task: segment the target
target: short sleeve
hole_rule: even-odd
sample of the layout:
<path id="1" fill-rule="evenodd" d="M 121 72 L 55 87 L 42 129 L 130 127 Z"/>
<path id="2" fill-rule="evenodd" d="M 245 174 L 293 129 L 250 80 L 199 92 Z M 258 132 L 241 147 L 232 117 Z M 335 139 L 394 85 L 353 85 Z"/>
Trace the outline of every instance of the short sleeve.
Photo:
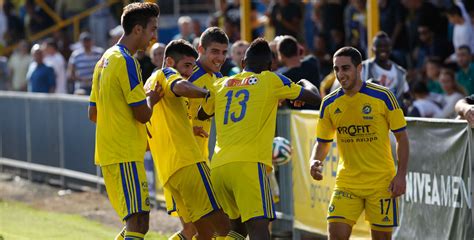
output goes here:
<path id="1" fill-rule="evenodd" d="M 139 63 L 135 59 L 128 55 L 124 55 L 125 60 L 121 63 L 124 64 L 118 68 L 119 70 L 117 74 L 120 84 L 123 93 L 127 103 L 130 106 L 137 106 L 146 103 L 146 97 L 141 78 Z"/>
<path id="2" fill-rule="evenodd" d="M 182 80 L 182 78 L 180 74 L 175 70 L 170 68 L 166 68 L 162 70 L 162 72 L 164 76 L 163 82 L 161 83 L 165 94 L 165 96 L 172 96 L 179 97 L 179 95 L 175 94 L 173 91 L 173 86 L 180 80 Z"/>
<path id="3" fill-rule="evenodd" d="M 288 99 L 293 100 L 299 97 L 303 90 L 302 86 L 298 85 L 294 83 L 288 78 L 281 74 L 269 73 L 271 77 L 271 82 L 273 89 L 274 96 L 278 99 Z"/>
<path id="4" fill-rule="evenodd" d="M 318 142 L 332 142 L 334 138 L 335 133 L 335 129 L 330 118 L 329 106 L 329 102 L 328 99 L 324 99 L 321 105 L 319 118 L 317 124 L 317 129 L 316 133 Z"/>
<path id="5" fill-rule="evenodd" d="M 99 87 L 99 78 L 98 80 L 99 74 L 99 69 L 98 65 L 104 60 L 102 59 L 100 59 L 98 63 L 96 65 L 94 69 L 92 80 L 92 85 L 91 94 L 89 100 L 89 106 L 96 106 L 98 93 Z"/>
<path id="6" fill-rule="evenodd" d="M 390 110 L 386 104 L 386 110 L 388 111 L 387 118 L 389 126 L 392 132 L 397 132 L 405 130 L 407 124 L 402 110 L 396 101 L 397 100 L 393 100 L 393 106 Z M 389 98 L 394 99 L 395 99 L 395 97 L 392 92 L 388 91 Z"/>
<path id="7" fill-rule="evenodd" d="M 76 53 L 76 51 L 72 53 L 69 59 L 68 64 L 73 65 L 71 66 L 75 66 L 76 62 L 77 51 Z"/>
<path id="8" fill-rule="evenodd" d="M 213 115 L 215 111 L 215 100 L 216 92 L 218 81 L 217 81 L 208 89 L 210 93 L 203 101 L 201 105 L 201 106 L 205 113 L 209 116 Z"/>

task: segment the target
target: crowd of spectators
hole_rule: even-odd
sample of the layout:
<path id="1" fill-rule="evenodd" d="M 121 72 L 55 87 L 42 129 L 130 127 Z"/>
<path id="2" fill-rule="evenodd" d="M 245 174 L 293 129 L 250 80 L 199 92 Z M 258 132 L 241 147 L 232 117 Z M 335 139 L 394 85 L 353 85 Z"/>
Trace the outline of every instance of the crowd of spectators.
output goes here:
<path id="1" fill-rule="evenodd" d="M 474 92 L 474 65 L 472 58 L 474 47 L 474 2 L 457 0 L 378 0 L 381 32 L 373 39 L 367 38 L 367 0 L 311 0 L 303 1 L 281 0 L 251 1 L 250 19 L 253 38 L 264 37 L 270 41 L 275 61 L 272 69 L 296 81 L 302 78 L 307 79 L 320 88 L 323 96 L 339 86 L 332 71 L 332 54 L 339 48 L 346 45 L 354 46 L 364 54 L 366 59 L 363 64 L 362 79 L 383 85 L 393 91 L 407 116 L 455 118 L 454 105 L 456 101 Z M 21 1 L 5 0 L 0 11 L 0 45 L 7 46 L 19 43 L 12 55 L 0 57 L 0 89 L 19 91 L 37 91 L 63 93 L 90 94 L 93 67 L 105 49 L 115 44 L 123 30 L 118 25 L 121 7 L 120 3 L 96 12 L 79 23 L 83 31 L 77 43 L 72 42 L 70 26 L 34 43 L 27 43 L 24 39 L 54 24 L 54 19 L 32 0 Z M 201 31 L 207 26 L 219 26 L 226 32 L 231 42 L 228 59 L 222 68 L 222 75 L 231 75 L 242 71 L 241 59 L 249 43 L 240 39 L 240 0 L 220 0 L 208 21 L 201 21 L 190 16 L 181 16 L 177 21 L 179 32 L 171 39 L 184 39 L 197 46 Z M 45 0 L 47 4 L 61 17 L 66 18 L 73 16 L 92 6 L 106 2 L 105 0 L 74 1 L 70 0 Z M 165 43 L 157 43 L 146 52 L 139 52 L 136 56 L 142 68 L 143 79 L 147 78 L 156 67 L 161 67 Z M 38 81 L 38 76 L 50 76 L 52 71 L 52 80 Z M 372 49 L 368 49 L 368 42 L 372 42 Z M 307 106 L 303 108 L 318 109 L 316 107 Z"/>

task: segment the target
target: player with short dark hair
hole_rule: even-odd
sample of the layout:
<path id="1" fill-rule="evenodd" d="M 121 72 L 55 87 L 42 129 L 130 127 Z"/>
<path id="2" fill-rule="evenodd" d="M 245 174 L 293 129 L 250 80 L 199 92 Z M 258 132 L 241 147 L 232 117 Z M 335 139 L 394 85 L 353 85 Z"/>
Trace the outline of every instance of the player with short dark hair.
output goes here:
<path id="1" fill-rule="evenodd" d="M 184 79 L 191 75 L 198 55 L 192 46 L 185 40 L 174 40 L 165 47 L 165 68 L 157 71 L 148 79 L 145 87 L 152 88 L 158 83 L 163 87 L 164 97 L 154 108 L 155 113 L 147 126 L 149 131 L 148 141 L 152 155 L 158 171 L 158 176 L 166 191 L 170 192 L 173 197 L 173 202 L 180 217 L 186 222 L 192 222 L 196 227 L 199 239 L 210 239 L 216 231 L 218 236 L 225 237 L 230 229 L 230 223 L 227 217 L 222 211 L 210 181 L 210 171 L 198 145 L 195 140 L 191 122 L 187 118 L 186 98 L 203 98 L 208 94 L 208 90 L 196 86 Z"/>
<path id="2" fill-rule="evenodd" d="M 362 67 L 361 62 L 362 58 L 360 52 L 352 47 L 343 47 L 334 53 L 333 62 L 333 69 L 341 87 L 326 96 L 321 105 L 317 129 L 317 141 L 311 156 L 311 175 L 316 180 L 322 180 L 322 167 L 334 138 L 336 138 L 338 151 L 340 155 L 335 187 L 330 203 L 327 215 L 329 239 L 349 239 L 353 226 L 365 208 L 366 218 L 370 223 L 372 239 L 391 239 L 392 228 L 398 226 L 398 202 L 397 197 L 403 194 L 406 188 L 406 182 L 405 177 L 407 169 L 409 150 L 406 122 L 401 109 L 393 93 L 385 87 L 371 83 L 362 81 L 361 76 Z M 396 170 L 392 155 L 389 134 L 389 129 L 394 133 L 397 140 L 398 171 Z"/>
<path id="3" fill-rule="evenodd" d="M 272 170 L 272 148 L 274 133 L 276 125 L 276 115 L 279 99 L 286 99 L 301 100 L 315 105 L 319 100 L 319 95 L 315 86 L 303 79 L 299 82 L 303 87 L 294 83 L 282 75 L 271 72 L 272 54 L 268 43 L 260 38 L 253 41 L 247 50 L 242 63 L 244 71 L 233 76 L 218 79 L 211 89 L 211 94 L 203 104 L 198 113 L 199 119 L 206 119 L 215 114 L 217 141 L 211 164 L 212 173 L 211 178 L 219 200 L 224 210 L 231 220 L 234 238 L 243 239 L 248 234 L 251 239 L 270 239 L 269 222 L 275 218 L 275 211 L 267 172 Z"/>
<path id="4" fill-rule="evenodd" d="M 157 38 L 159 8 L 157 4 L 151 3 L 133 3 L 126 6 L 122 15 L 122 25 L 126 31 L 115 46 L 108 49 L 96 65 L 93 76 L 93 82 L 89 108 L 89 119 L 97 124 L 96 130 L 95 163 L 101 167 L 108 196 L 111 203 L 115 210 L 126 225 L 116 239 L 143 239 L 149 227 L 149 214 L 150 208 L 146 176 L 143 162 L 147 144 L 147 136 L 145 123 L 149 121 L 153 111 L 153 107 L 161 98 L 161 87 L 158 85 L 153 88 L 144 89 L 141 77 L 139 63 L 133 56 L 136 51 L 146 49 L 150 41 Z"/>
<path id="5" fill-rule="evenodd" d="M 209 89 L 216 79 L 222 77 L 220 70 L 225 61 L 228 50 L 229 39 L 222 29 L 215 27 L 210 27 L 203 32 L 200 39 L 200 43 L 198 47 L 199 58 L 196 62 L 196 65 L 191 76 L 188 80 L 196 86 Z M 204 158 L 208 159 L 209 152 L 208 149 L 208 137 L 210 130 L 211 123 L 209 119 L 202 121 L 197 118 L 197 114 L 201 101 L 197 100 L 189 99 L 188 106 L 188 116 L 192 122 L 195 135 L 201 150 Z"/>

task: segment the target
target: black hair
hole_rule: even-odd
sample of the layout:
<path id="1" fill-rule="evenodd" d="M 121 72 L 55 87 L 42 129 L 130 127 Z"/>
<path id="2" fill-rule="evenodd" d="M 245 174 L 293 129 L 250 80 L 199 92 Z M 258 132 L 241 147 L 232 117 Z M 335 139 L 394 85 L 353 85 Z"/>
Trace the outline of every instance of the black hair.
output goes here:
<path id="1" fill-rule="evenodd" d="M 298 54 L 298 43 L 296 39 L 292 36 L 286 35 L 285 37 L 284 35 L 278 43 L 277 48 L 279 53 L 287 58 L 297 56 Z"/>
<path id="2" fill-rule="evenodd" d="M 170 57 L 176 62 L 180 61 L 183 57 L 184 56 L 188 56 L 196 58 L 198 58 L 198 54 L 197 52 L 191 44 L 185 40 L 181 39 L 177 39 L 179 40 L 174 40 L 169 43 L 166 47 L 164 53 L 165 58 Z"/>
<path id="3" fill-rule="evenodd" d="M 460 45 L 462 46 L 458 47 L 458 50 L 464 50 L 468 51 L 469 54 L 473 53 L 471 52 L 471 48 L 467 45 Z"/>
<path id="4" fill-rule="evenodd" d="M 357 67 L 362 61 L 362 56 L 360 52 L 355 48 L 353 47 L 347 46 L 341 48 L 335 52 L 333 58 L 341 56 L 351 57 L 351 62 Z"/>
<path id="5" fill-rule="evenodd" d="M 414 82 L 413 83 L 411 88 L 413 92 L 413 93 L 420 94 L 429 94 L 429 90 L 425 82 L 419 80 Z"/>
<path id="6" fill-rule="evenodd" d="M 435 56 L 429 56 L 426 58 L 426 62 L 429 63 L 431 63 L 440 67 L 444 64 L 443 63 L 441 59 L 439 57 Z"/>
<path id="7" fill-rule="evenodd" d="M 270 70 L 272 61 L 272 53 L 267 41 L 262 38 L 257 38 L 252 42 L 247 50 L 246 49 L 244 60 L 245 64 L 245 68 L 248 68 L 251 72 L 259 73 L 263 71 Z"/>
<path id="8" fill-rule="evenodd" d="M 221 29 L 217 27 L 210 27 L 205 30 L 202 34 L 200 38 L 200 45 L 205 49 L 211 45 L 211 43 L 215 42 L 223 44 L 229 44 L 229 40 L 228 37 L 225 32 Z"/>
<path id="9" fill-rule="evenodd" d="M 160 12 L 159 6 L 155 3 L 143 2 L 134 2 L 124 7 L 123 12 L 121 18 L 121 24 L 124 30 L 125 35 L 129 35 L 132 31 L 136 24 L 146 28 L 147 25 L 150 18 L 159 16 Z"/>

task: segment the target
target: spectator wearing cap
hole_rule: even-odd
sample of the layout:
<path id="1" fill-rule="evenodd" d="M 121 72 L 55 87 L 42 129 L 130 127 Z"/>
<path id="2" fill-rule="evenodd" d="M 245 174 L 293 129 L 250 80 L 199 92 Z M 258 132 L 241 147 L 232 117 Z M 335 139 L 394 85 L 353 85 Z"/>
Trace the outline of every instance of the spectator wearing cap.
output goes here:
<path id="1" fill-rule="evenodd" d="M 37 44 L 32 47 L 31 51 L 31 55 L 33 56 L 34 61 L 30 65 L 28 69 L 27 75 L 27 79 L 29 83 L 28 89 L 30 92 L 53 93 L 55 89 L 55 76 L 54 69 L 44 64 L 43 59 L 43 54 L 42 50 L 38 44 Z"/>
<path id="2" fill-rule="evenodd" d="M 83 32 L 80 36 L 80 42 L 82 43 L 82 47 L 74 51 L 71 55 L 68 65 L 68 73 L 70 80 L 74 82 L 75 93 L 80 94 L 84 94 L 89 95 L 91 90 L 92 84 L 92 77 L 95 65 L 100 59 L 104 49 L 94 46 L 92 39 L 89 33 Z"/>
<path id="3" fill-rule="evenodd" d="M 56 78 L 56 88 L 55 93 L 67 93 L 66 65 L 65 58 L 59 53 L 57 45 L 53 38 L 48 38 L 43 42 L 42 47 L 43 52 L 44 56 L 43 60 L 46 65 L 53 68 L 55 73 Z"/>

